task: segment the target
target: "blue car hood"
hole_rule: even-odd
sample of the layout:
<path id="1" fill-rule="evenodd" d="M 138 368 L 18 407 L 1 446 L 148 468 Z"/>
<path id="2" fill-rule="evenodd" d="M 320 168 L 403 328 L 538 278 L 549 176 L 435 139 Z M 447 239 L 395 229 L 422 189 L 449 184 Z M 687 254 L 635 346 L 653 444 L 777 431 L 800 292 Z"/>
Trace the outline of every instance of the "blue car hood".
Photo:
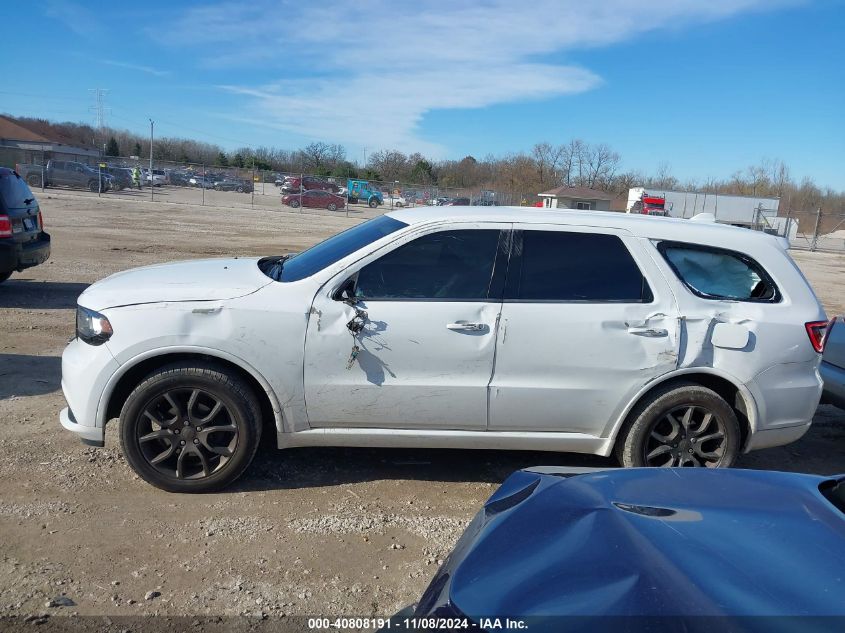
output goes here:
<path id="1" fill-rule="evenodd" d="M 845 515 L 818 488 L 837 484 L 831 478 L 760 471 L 691 469 L 621 469 L 564 477 L 523 470 L 513 474 L 489 500 L 467 530 L 417 606 L 420 615 L 437 603 L 473 618 L 493 616 L 670 616 L 845 615 Z"/>

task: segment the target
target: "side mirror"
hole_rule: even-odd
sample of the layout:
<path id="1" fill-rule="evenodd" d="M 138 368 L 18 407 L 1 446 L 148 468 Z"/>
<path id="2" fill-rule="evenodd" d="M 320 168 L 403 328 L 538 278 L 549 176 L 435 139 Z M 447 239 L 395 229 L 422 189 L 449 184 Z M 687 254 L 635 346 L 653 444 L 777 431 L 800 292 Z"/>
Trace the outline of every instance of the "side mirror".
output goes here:
<path id="1" fill-rule="evenodd" d="M 342 301 L 346 303 L 353 304 L 357 302 L 357 298 L 355 296 L 355 281 L 354 277 L 350 277 L 336 290 L 332 298 L 336 301 Z"/>

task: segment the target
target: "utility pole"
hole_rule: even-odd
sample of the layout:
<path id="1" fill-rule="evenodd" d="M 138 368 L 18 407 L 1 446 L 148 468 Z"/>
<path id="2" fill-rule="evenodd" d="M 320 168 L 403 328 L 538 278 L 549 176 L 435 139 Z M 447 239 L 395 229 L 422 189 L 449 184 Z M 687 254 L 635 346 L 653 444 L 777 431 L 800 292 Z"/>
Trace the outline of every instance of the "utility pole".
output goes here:
<path id="1" fill-rule="evenodd" d="M 151 197 L 151 201 L 153 201 L 154 191 L 153 160 L 153 151 L 154 129 L 154 122 L 150 117 L 150 150 L 149 167 L 150 185 Z"/>

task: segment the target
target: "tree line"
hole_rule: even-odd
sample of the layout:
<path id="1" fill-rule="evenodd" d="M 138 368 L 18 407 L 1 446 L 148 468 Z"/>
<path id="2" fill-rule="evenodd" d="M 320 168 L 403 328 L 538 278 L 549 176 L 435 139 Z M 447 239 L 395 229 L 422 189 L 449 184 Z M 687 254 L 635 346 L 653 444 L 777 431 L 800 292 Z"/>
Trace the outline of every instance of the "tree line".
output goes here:
<path id="1" fill-rule="evenodd" d="M 271 147 L 241 147 L 229 152 L 218 145 L 187 138 L 161 137 L 153 141 L 153 155 L 157 160 L 228 167 L 250 168 L 285 173 L 303 173 L 341 178 L 362 178 L 384 182 L 473 190 L 489 189 L 534 202 L 537 193 L 561 186 L 578 186 L 602 190 L 621 196 L 632 186 L 643 186 L 657 193 L 661 190 L 682 190 L 709 193 L 777 197 L 781 198 L 781 214 L 788 212 L 800 217 L 811 215 L 820 207 L 829 219 L 845 212 L 845 192 L 817 185 L 812 179 L 794 180 L 785 161 L 778 159 L 766 159 L 722 179 L 680 180 L 672 175 L 669 163 L 662 163 L 654 173 L 622 169 L 622 157 L 606 143 L 593 144 L 580 139 L 573 139 L 561 144 L 536 143 L 530 151 L 477 158 L 470 155 L 460 159 L 432 160 L 419 153 L 406 154 L 397 150 L 384 149 L 369 154 L 363 166 L 350 161 L 343 144 L 315 142 L 294 150 Z M 149 138 L 123 129 L 108 128 L 98 129 L 86 124 L 17 117 L 20 123 L 42 135 L 63 139 L 65 143 L 101 147 L 107 156 L 136 156 L 149 159 Z M 809 221 L 802 218 L 802 230 Z"/>

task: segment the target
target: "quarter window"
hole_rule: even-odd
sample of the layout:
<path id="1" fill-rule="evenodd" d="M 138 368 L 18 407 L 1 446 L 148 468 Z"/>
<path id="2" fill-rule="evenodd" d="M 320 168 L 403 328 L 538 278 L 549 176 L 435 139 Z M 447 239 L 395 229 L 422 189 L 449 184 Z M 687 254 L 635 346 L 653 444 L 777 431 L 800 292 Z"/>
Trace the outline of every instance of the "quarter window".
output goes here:
<path id="1" fill-rule="evenodd" d="M 356 296 L 368 300 L 398 300 L 418 299 L 464 301 L 475 301 L 487 299 L 496 257 L 499 233 L 496 229 L 444 231 L 423 236 L 399 247 L 359 270 L 356 286 Z"/>
<path id="2" fill-rule="evenodd" d="M 532 301 L 604 302 L 650 303 L 654 298 L 648 284 L 624 243 L 615 235 L 557 231 L 542 231 L 522 230 L 522 264 L 509 272 L 506 298 L 513 300 Z"/>
<path id="3" fill-rule="evenodd" d="M 695 294 L 706 299 L 769 302 L 779 301 L 779 294 L 776 286 L 769 276 L 756 261 L 740 253 L 723 249 L 677 243 L 662 242 L 658 248 L 679 278 Z"/>

